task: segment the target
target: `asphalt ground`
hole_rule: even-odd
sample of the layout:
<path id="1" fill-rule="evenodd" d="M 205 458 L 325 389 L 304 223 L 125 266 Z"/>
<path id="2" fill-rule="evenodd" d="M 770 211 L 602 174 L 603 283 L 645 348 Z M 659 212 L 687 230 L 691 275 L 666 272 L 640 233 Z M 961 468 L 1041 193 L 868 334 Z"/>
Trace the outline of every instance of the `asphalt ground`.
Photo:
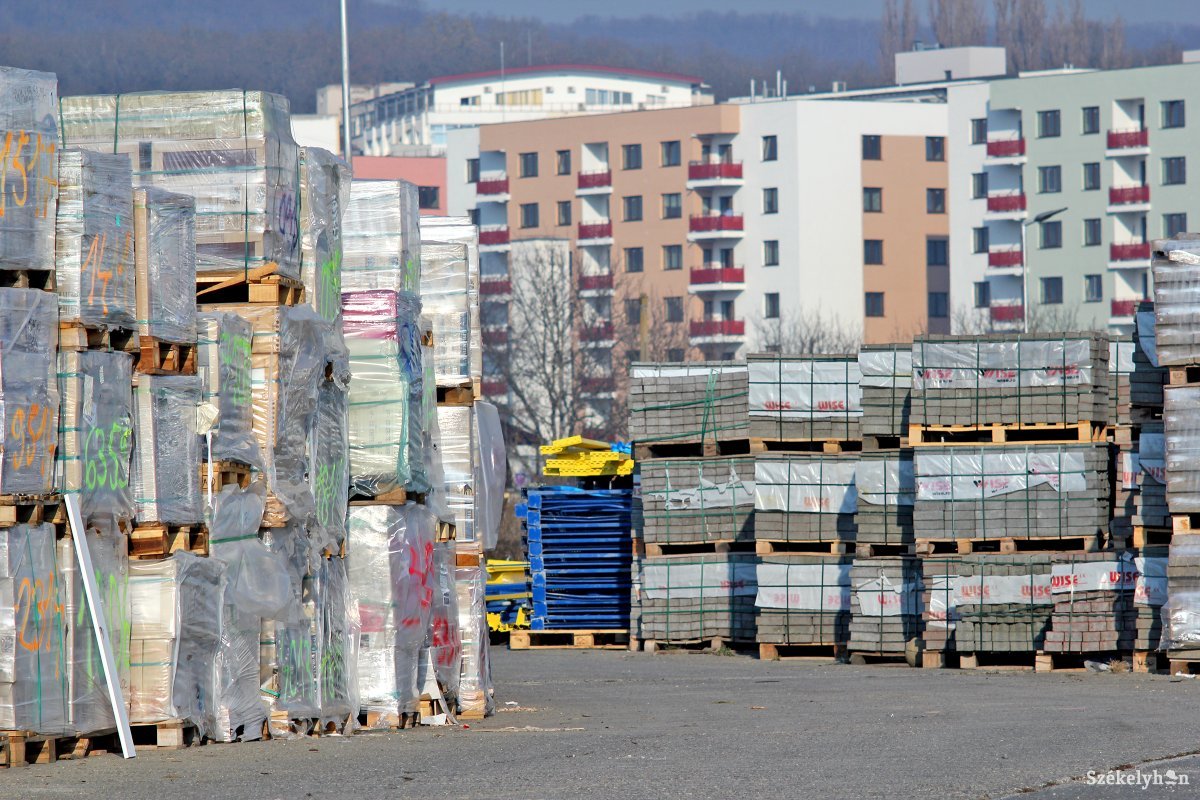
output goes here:
<path id="1" fill-rule="evenodd" d="M 492 649 L 498 714 L 468 726 L 287 741 L 209 745 L 177 751 L 141 752 L 132 762 L 110 755 L 0 771 L 0 796 L 27 798 L 258 798 L 635 798 L 1029 798 L 1033 799 L 1200 797 L 1200 681 L 1153 675 L 1057 672 L 922 670 L 894 665 L 857 666 L 805 661 L 762 661 L 744 656 L 669 652 L 655 655 L 614 651 L 509 651 Z M 1089 786 L 1086 775 L 1120 768 L 1114 784 Z"/>

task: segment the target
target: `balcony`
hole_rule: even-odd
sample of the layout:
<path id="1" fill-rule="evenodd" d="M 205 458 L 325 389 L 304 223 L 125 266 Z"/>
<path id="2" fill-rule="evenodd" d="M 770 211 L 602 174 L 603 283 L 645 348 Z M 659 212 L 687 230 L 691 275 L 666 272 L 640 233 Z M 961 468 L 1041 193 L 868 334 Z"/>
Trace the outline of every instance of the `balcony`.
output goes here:
<path id="1" fill-rule="evenodd" d="M 688 166 L 688 176 L 686 185 L 689 189 L 726 186 L 741 186 L 743 181 L 743 167 L 741 162 L 727 161 L 691 161 Z"/>
<path id="2" fill-rule="evenodd" d="M 1023 322 L 1024 318 L 1024 312 L 1023 305 L 992 305 L 990 308 L 990 318 L 993 323 L 1010 323 Z"/>
<path id="3" fill-rule="evenodd" d="M 1109 130 L 1107 134 L 1107 147 L 1106 156 L 1115 157 L 1141 155 L 1149 151 L 1148 134 L 1148 129 Z"/>
<path id="4" fill-rule="evenodd" d="M 744 288 L 745 278 L 745 270 L 740 267 L 715 267 L 691 268 L 689 282 L 689 292 L 706 292 L 739 291 Z"/>
<path id="5" fill-rule="evenodd" d="M 500 176 L 496 177 L 482 178 L 476 183 L 476 194 L 480 199 L 495 200 L 498 196 L 502 196 L 507 199 L 509 192 L 509 184 L 507 176 Z"/>
<path id="6" fill-rule="evenodd" d="M 580 386 L 582 392 L 589 394 L 612 394 L 615 390 L 615 379 L 611 376 L 604 376 L 600 377 L 585 377 L 581 379 Z"/>
<path id="7" fill-rule="evenodd" d="M 1018 247 L 1014 248 L 992 249 L 988 251 L 988 263 L 989 267 L 998 268 L 1004 268 L 1019 267 L 1023 266 L 1023 251 Z"/>
<path id="8" fill-rule="evenodd" d="M 1109 200 L 1108 213 L 1130 213 L 1148 211 L 1150 206 L 1150 187 L 1146 184 L 1136 186 L 1112 187 L 1109 191 Z"/>
<path id="9" fill-rule="evenodd" d="M 505 396 L 509 393 L 507 383 L 504 379 L 496 378 L 484 378 L 481 382 L 481 389 L 484 396 L 491 397 L 496 397 Z"/>
<path id="10" fill-rule="evenodd" d="M 1026 197 L 1023 191 L 1003 194 L 989 194 L 987 198 L 987 212 L 992 213 L 1008 214 L 1017 213 L 1024 213 L 1026 209 Z"/>
<path id="11" fill-rule="evenodd" d="M 612 224 L 610 220 L 604 220 L 599 222 L 581 223 L 578 226 L 578 238 L 580 245 L 587 241 L 598 240 L 603 240 L 596 243 L 611 243 L 612 235 Z"/>
<path id="12" fill-rule="evenodd" d="M 490 296 L 511 294 L 511 281 L 506 279 L 499 280 L 481 280 L 479 286 L 481 295 Z"/>
<path id="13" fill-rule="evenodd" d="M 745 335 L 745 320 L 692 320 L 689 330 L 691 338 L 741 337 Z"/>
<path id="14" fill-rule="evenodd" d="M 505 249 L 509 246 L 510 240 L 510 235 L 508 225 L 481 226 L 479 233 L 479 243 L 480 247 L 484 247 L 501 249 Z"/>
<path id="15" fill-rule="evenodd" d="M 1018 136 L 1016 137 L 1002 138 L 989 140 L 986 144 L 986 159 L 992 163 L 1017 165 L 1026 162 L 1026 146 L 1024 138 Z"/>
<path id="16" fill-rule="evenodd" d="M 1111 301 L 1111 316 L 1115 318 L 1124 317 L 1132 317 L 1136 314 L 1138 306 L 1142 301 L 1139 299 L 1115 299 Z"/>
<path id="17" fill-rule="evenodd" d="M 1110 246 L 1110 266 L 1125 268 L 1149 266 L 1151 255 L 1151 244 L 1147 242 L 1141 243 L 1115 243 Z"/>
<path id="18" fill-rule="evenodd" d="M 584 275 L 580 275 L 578 284 L 581 291 L 595 291 L 612 290 L 614 283 L 613 274 Z"/>
<path id="19" fill-rule="evenodd" d="M 742 215 L 726 214 L 713 214 L 709 215 L 694 215 L 689 218 L 689 239 L 711 239 L 735 237 L 740 239 L 744 226 L 744 220 Z"/>
<path id="20" fill-rule="evenodd" d="M 483 344 L 488 345 L 499 345 L 508 343 L 508 333 L 507 329 L 483 329 L 481 332 L 481 339 Z"/>
<path id="21" fill-rule="evenodd" d="M 581 327 L 579 333 L 580 340 L 586 342 L 596 342 L 609 341 L 613 340 L 614 330 L 611 322 L 603 322 L 592 325 Z"/>
<path id="22" fill-rule="evenodd" d="M 577 176 L 577 194 L 600 194 L 611 193 L 612 177 L 611 169 L 580 172 Z"/>

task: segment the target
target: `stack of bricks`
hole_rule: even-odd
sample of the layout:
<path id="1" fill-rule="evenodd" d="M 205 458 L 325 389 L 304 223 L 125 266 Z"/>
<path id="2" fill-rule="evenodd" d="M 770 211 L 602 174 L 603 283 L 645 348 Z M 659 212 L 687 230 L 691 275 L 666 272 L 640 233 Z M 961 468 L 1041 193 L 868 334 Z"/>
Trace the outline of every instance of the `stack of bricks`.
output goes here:
<path id="1" fill-rule="evenodd" d="M 856 538 L 855 512 L 857 508 L 855 482 L 859 454 L 789 453 L 763 453 L 756 457 L 754 467 L 755 502 L 754 515 L 755 538 L 762 542 L 797 543 L 835 542 L 852 543 Z"/>
<path id="2" fill-rule="evenodd" d="M 888 657 L 903 656 L 910 641 L 919 637 L 921 625 L 921 565 L 919 560 L 910 556 L 881 556 L 868 558 L 856 558 L 852 565 L 850 575 L 852 595 L 849 651 L 853 654 Z"/>
<path id="3" fill-rule="evenodd" d="M 1138 612 L 1134 602 L 1134 592 L 1138 574 L 1131 555 L 1120 557 L 1111 553 L 1059 554 L 1053 556 L 1051 586 L 1054 603 L 1050 629 L 1045 635 L 1044 650 L 1048 652 L 1074 652 L 1095 653 L 1133 650 L 1138 640 Z"/>
<path id="4" fill-rule="evenodd" d="M 858 358 L 861 375 L 862 419 L 862 431 L 864 438 L 899 439 L 907 438 L 911 412 L 912 362 L 912 349 L 904 345 L 863 345 Z"/>
<path id="5" fill-rule="evenodd" d="M 914 508 L 916 491 L 912 449 L 900 449 L 861 453 L 855 478 L 858 499 L 856 516 L 857 542 L 864 545 L 911 546 L 915 543 Z"/>
<path id="6" fill-rule="evenodd" d="M 980 554 L 962 556 L 958 566 L 958 578 L 954 585 L 955 637 L 956 649 L 961 653 L 1031 653 L 1042 650 L 1054 607 L 1051 589 L 1051 558 L 1043 554 L 1024 554 L 1008 555 Z"/>
<path id="7" fill-rule="evenodd" d="M 850 572 L 853 559 L 847 556 L 786 554 L 761 556 L 757 571 L 757 640 L 760 644 L 760 657 L 769 658 L 788 646 L 833 646 L 839 655 L 849 642 L 851 609 L 850 590 Z"/>
<path id="8" fill-rule="evenodd" d="M 859 364 L 854 356 L 795 356 L 772 354 L 748 355 L 750 438 L 777 442 L 826 440 L 850 442 L 862 440 L 861 420 L 862 413 Z"/>
<path id="9" fill-rule="evenodd" d="M 719 648 L 727 643 L 747 643 L 755 641 L 756 556 L 749 553 L 700 553 L 672 555 L 646 559 L 643 565 L 643 588 L 641 614 L 641 637 L 656 644 L 710 643 Z"/>
<path id="10" fill-rule="evenodd" d="M 679 364 L 633 364 L 630 370 L 629 433 L 634 442 L 665 447 L 677 445 L 697 445 L 706 448 L 705 454 L 717 454 L 723 442 L 745 440 L 749 434 L 747 407 L 748 378 L 746 366 L 728 362 Z"/>

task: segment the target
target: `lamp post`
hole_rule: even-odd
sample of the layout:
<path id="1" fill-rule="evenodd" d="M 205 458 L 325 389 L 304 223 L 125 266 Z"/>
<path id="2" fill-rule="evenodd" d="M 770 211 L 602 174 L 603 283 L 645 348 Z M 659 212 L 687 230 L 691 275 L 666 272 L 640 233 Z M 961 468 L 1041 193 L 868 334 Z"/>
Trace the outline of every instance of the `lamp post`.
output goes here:
<path id="1" fill-rule="evenodd" d="M 1026 229 L 1035 224 L 1041 224 L 1068 210 L 1064 207 L 1055 210 L 1043 212 L 1031 219 L 1021 223 L 1022 280 L 1022 296 L 1023 328 L 1024 332 L 1028 332 L 1029 312 L 1028 278 L 1030 269 Z"/>
<path id="2" fill-rule="evenodd" d="M 341 55 L 342 65 L 342 138 L 343 156 L 348 164 L 352 164 L 350 118 L 350 92 L 347 24 L 347 7 L 346 0 L 340 0 Z"/>

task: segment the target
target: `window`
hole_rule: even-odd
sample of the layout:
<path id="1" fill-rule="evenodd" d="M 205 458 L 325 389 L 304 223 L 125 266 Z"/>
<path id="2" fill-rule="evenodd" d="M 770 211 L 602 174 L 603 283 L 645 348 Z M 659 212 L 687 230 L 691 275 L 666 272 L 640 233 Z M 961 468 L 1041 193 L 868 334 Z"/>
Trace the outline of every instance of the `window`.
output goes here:
<path id="1" fill-rule="evenodd" d="M 1040 245 L 1042 249 L 1046 249 L 1061 248 L 1062 242 L 1061 221 L 1056 220 L 1040 223 Z"/>
<path id="2" fill-rule="evenodd" d="M 480 225 L 480 210 L 477 208 L 468 209 L 468 216 L 471 224 L 477 227 Z"/>
<path id="3" fill-rule="evenodd" d="M 990 239 L 989 228 L 985 226 L 979 227 L 973 229 L 973 253 L 979 254 L 988 252 L 990 245 Z"/>
<path id="4" fill-rule="evenodd" d="M 944 137 L 926 137 L 925 141 L 926 161 L 933 162 L 940 162 L 945 160 L 945 141 Z"/>
<path id="5" fill-rule="evenodd" d="M 626 267 L 626 271 L 632 273 L 641 273 L 644 269 L 644 252 L 642 247 L 630 247 L 624 249 L 624 259 Z"/>
<path id="6" fill-rule="evenodd" d="M 971 144 L 985 144 L 987 140 L 987 122 L 986 118 L 978 118 L 970 120 L 971 138 Z"/>
<path id="7" fill-rule="evenodd" d="M 776 240 L 765 240 L 763 243 L 763 266 L 778 266 L 780 262 L 779 251 L 779 242 Z"/>
<path id="8" fill-rule="evenodd" d="M 763 214 L 773 214 L 778 213 L 778 188 L 764 188 L 762 192 Z"/>
<path id="9" fill-rule="evenodd" d="M 623 200 L 624 221 L 639 221 L 643 219 L 642 195 L 635 196 L 625 196 Z"/>
<path id="10" fill-rule="evenodd" d="M 666 322 L 677 323 L 683 322 L 684 316 L 683 297 L 665 297 Z"/>
<path id="11" fill-rule="evenodd" d="M 556 174 L 560 176 L 571 174 L 572 167 L 571 160 L 571 151 L 569 150 L 558 150 L 556 153 Z"/>
<path id="12" fill-rule="evenodd" d="M 985 198 L 988 193 L 988 176 L 986 172 L 972 173 L 972 199 L 978 199 Z"/>
<path id="13" fill-rule="evenodd" d="M 1062 289 L 1062 277 L 1045 277 L 1041 279 L 1041 302 L 1048 305 L 1057 304 L 1062 304 L 1063 300 Z"/>
<path id="14" fill-rule="evenodd" d="M 521 178 L 536 177 L 538 174 L 538 154 L 535 152 L 519 154 L 519 173 Z"/>
<path id="15" fill-rule="evenodd" d="M 1085 135 L 1098 134 L 1100 127 L 1100 120 L 1099 107 L 1093 106 L 1082 108 L 1082 122 L 1081 133 Z"/>
<path id="16" fill-rule="evenodd" d="M 780 316 L 780 297 L 779 293 L 764 293 L 764 318 L 769 319 L 778 319 Z"/>
<path id="17" fill-rule="evenodd" d="M 949 239 L 946 237 L 928 237 L 926 243 L 926 260 L 927 266 L 949 266 Z"/>
<path id="18" fill-rule="evenodd" d="M 777 136 L 772 135 L 762 137 L 761 158 L 764 161 L 774 161 L 778 159 L 777 140 Z"/>
<path id="19" fill-rule="evenodd" d="M 876 239 L 868 239 L 864 241 L 864 263 L 868 265 L 883 265 L 883 241 Z"/>
<path id="20" fill-rule="evenodd" d="M 940 214 L 945 213 L 945 189 L 932 189 L 927 189 L 927 213 L 936 214 Z"/>
<path id="21" fill-rule="evenodd" d="M 625 313 L 627 323 L 631 325 L 639 325 L 641 320 L 642 302 L 640 297 L 634 299 L 627 299 L 624 301 Z"/>
<path id="22" fill-rule="evenodd" d="M 1183 157 L 1168 157 L 1162 159 L 1162 181 L 1163 185 L 1177 185 L 1186 183 L 1186 159 Z"/>
<path id="23" fill-rule="evenodd" d="M 481 321 L 483 326 L 490 327 L 508 326 L 509 322 L 509 304 L 505 302 L 481 302 L 480 307 Z"/>
<path id="24" fill-rule="evenodd" d="M 1061 166 L 1045 166 L 1038 168 L 1038 189 L 1039 193 L 1057 193 L 1061 192 Z"/>
<path id="25" fill-rule="evenodd" d="M 1059 110 L 1048 110 L 1037 112 L 1038 134 L 1039 138 L 1048 138 L 1059 137 L 1061 134 L 1061 123 Z"/>
<path id="26" fill-rule="evenodd" d="M 1101 302 L 1103 298 L 1103 287 L 1102 276 L 1098 274 L 1089 274 L 1084 276 L 1084 302 L 1090 303 Z"/>
<path id="27" fill-rule="evenodd" d="M 866 292 L 864 297 L 865 299 L 865 307 L 864 312 L 866 317 L 884 317 L 884 294 L 881 292 Z"/>
<path id="28" fill-rule="evenodd" d="M 680 193 L 666 193 L 662 195 L 662 215 L 663 219 L 677 219 L 682 217 L 682 202 Z"/>
<path id="29" fill-rule="evenodd" d="M 882 188 L 864 187 L 863 192 L 863 208 L 864 212 L 868 212 L 877 213 L 882 211 Z"/>
<path id="30" fill-rule="evenodd" d="M 418 186 L 418 205 L 420 209 L 435 210 L 440 207 L 440 190 L 438 186 Z"/>
<path id="31" fill-rule="evenodd" d="M 557 201 L 557 224 L 560 226 L 569 226 L 572 222 L 572 203 L 569 201 Z"/>
<path id="32" fill-rule="evenodd" d="M 1177 236 L 1187 230 L 1187 217 L 1186 213 L 1172 213 L 1163 215 L 1163 228 L 1164 236 L 1168 238 L 1172 238 Z"/>
<path id="33" fill-rule="evenodd" d="M 862 135 L 862 160 L 881 160 L 881 137 L 877 135 Z"/>
<path id="34" fill-rule="evenodd" d="M 668 167 L 679 166 L 681 162 L 681 144 L 679 140 L 661 142 L 661 166 Z"/>
<path id="35" fill-rule="evenodd" d="M 675 363 L 684 362 L 685 349 L 681 348 L 669 348 L 667 352 L 667 361 Z"/>
<path id="36" fill-rule="evenodd" d="M 1162 128 L 1180 128 L 1185 126 L 1185 105 L 1183 100 L 1162 101 Z"/>
<path id="37" fill-rule="evenodd" d="M 1084 246 L 1100 246 L 1102 237 L 1101 228 L 1102 223 L 1100 218 L 1090 218 L 1084 220 L 1083 243 Z"/>
<path id="38" fill-rule="evenodd" d="M 973 283 L 974 291 L 974 304 L 976 308 L 988 308 L 991 304 L 990 282 L 984 281 Z"/>
<path id="39" fill-rule="evenodd" d="M 520 222 L 522 228 L 536 228 L 539 224 L 539 211 L 537 203 L 520 204 Z"/>
<path id="40" fill-rule="evenodd" d="M 669 271 L 682 269 L 682 245 L 667 245 L 662 247 L 663 265 L 663 269 Z"/>
<path id="41" fill-rule="evenodd" d="M 1100 164 L 1097 162 L 1083 163 L 1083 191 L 1092 191 L 1099 190 L 1101 181 Z"/>
<path id="42" fill-rule="evenodd" d="M 948 292 L 929 292 L 927 301 L 928 315 L 931 318 L 945 318 L 949 316 L 949 296 Z"/>
<path id="43" fill-rule="evenodd" d="M 628 144 L 622 146 L 623 164 L 623 168 L 627 170 L 636 170 L 642 168 L 642 150 L 640 144 Z"/>
<path id="44" fill-rule="evenodd" d="M 466 160 L 466 181 L 473 184 L 478 183 L 480 175 L 480 159 L 476 158 L 472 158 Z"/>

